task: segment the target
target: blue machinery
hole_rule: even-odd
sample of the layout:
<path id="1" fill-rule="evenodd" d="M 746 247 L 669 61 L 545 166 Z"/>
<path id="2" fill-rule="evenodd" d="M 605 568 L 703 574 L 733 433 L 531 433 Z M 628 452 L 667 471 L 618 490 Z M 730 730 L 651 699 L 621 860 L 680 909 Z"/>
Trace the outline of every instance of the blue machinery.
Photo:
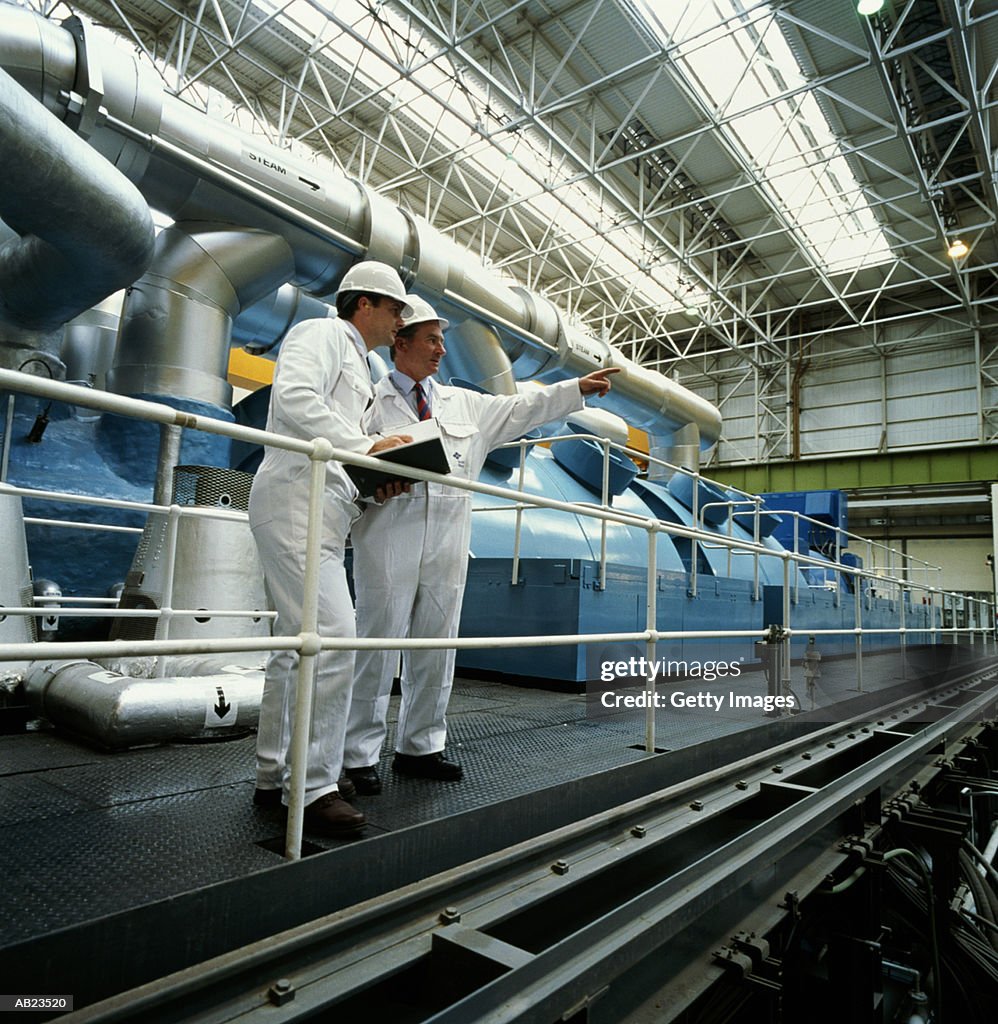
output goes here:
<path id="1" fill-rule="evenodd" d="M 905 627 L 909 644 L 932 642 L 921 630 L 933 627 L 933 609 L 922 601 L 923 590 L 897 590 L 893 597 L 877 596 L 866 577 L 841 572 L 834 563 L 862 568 L 862 559 L 846 551 L 846 497 L 839 491 L 766 495 L 758 513 L 760 543 L 777 553 L 787 550 L 828 562 L 828 568 L 791 564 L 790 622 L 784 623 L 783 559 L 758 557 L 711 543 L 659 535 L 657 628 L 670 631 L 751 630 L 761 633 L 769 627 L 787 625 L 806 634 L 792 641 L 793 657 L 801 656 L 809 630 L 894 630 Z M 646 543 L 644 530 L 616 525 L 608 539 L 607 580 L 600 582 L 600 539 L 595 521 L 578 517 L 568 530 L 564 520 L 538 509 L 524 514 L 522 549 L 515 585 L 511 573 L 511 516 L 476 497 L 472 552 L 461 630 L 467 636 L 526 633 L 526 625 L 555 634 L 627 632 L 645 629 Z M 665 483 L 620 473 L 611 507 L 676 525 L 700 528 L 749 543 L 754 539 L 756 511 L 746 497 L 679 473 Z M 525 490 L 580 503 L 599 501 L 603 457 L 593 440 L 556 441 L 552 452 L 532 451 L 524 481 Z M 577 682 L 594 677 L 589 659 L 599 655 L 580 646 L 536 650 L 459 652 L 460 667 Z M 690 661 L 721 657 L 753 659 L 751 643 L 735 641 L 663 641 L 659 655 Z M 822 635 L 819 646 L 827 656 L 855 651 L 853 635 Z M 898 635 L 872 633 L 864 641 L 871 652 L 898 645 Z M 502 466 L 490 462 L 481 479 L 498 484 L 510 480 Z M 556 545 L 560 558 L 547 555 Z M 701 510 L 695 525 L 693 507 Z"/>

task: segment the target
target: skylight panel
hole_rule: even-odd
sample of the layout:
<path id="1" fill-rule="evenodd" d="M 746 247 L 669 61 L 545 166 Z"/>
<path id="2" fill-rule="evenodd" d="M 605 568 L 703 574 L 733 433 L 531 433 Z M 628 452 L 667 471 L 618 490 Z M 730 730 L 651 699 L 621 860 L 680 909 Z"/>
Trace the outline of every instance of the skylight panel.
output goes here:
<path id="1" fill-rule="evenodd" d="M 370 5 L 357 0 L 255 0 L 252 10 L 301 41 L 302 52 L 335 65 L 350 75 L 360 95 L 377 93 L 394 115 L 406 117 L 436 147 L 427 154 L 454 151 L 463 164 L 499 186 L 492 199 L 494 206 L 516 205 L 541 223 L 552 225 L 547 261 L 549 270 L 568 269 L 558 253 L 570 249 L 574 267 L 591 266 L 590 277 L 597 282 L 618 280 L 627 291 L 630 306 L 660 313 L 705 305 L 708 299 L 700 286 L 681 279 L 677 264 L 663 257 L 661 245 L 646 238 L 639 227 L 621 222 L 620 212 L 602 199 L 596 187 L 581 177 L 567 182 L 551 172 L 549 147 L 527 130 L 485 138 L 474 129 L 486 109 L 499 119 L 516 112 L 502 110 L 496 97 L 479 88 L 471 75 L 458 78 L 446 59 L 430 60 L 437 44 L 423 37 L 415 25 L 382 5 L 374 15 Z M 185 95 L 219 119 L 277 141 L 275 129 L 260 124 L 260 111 L 251 112 L 201 80 Z M 285 140 L 295 154 L 318 165 L 343 169 L 334 159 L 293 139 Z M 493 268 L 511 283 L 519 254 L 508 261 L 497 255 Z M 174 66 L 156 60 L 157 69 L 173 89 L 183 88 Z M 399 64 L 410 64 L 407 74 L 400 74 Z"/>
<path id="2" fill-rule="evenodd" d="M 747 11 L 738 0 L 721 0 L 684 4 L 635 0 L 648 24 L 700 94 L 704 102 L 741 153 L 820 266 L 829 271 L 848 271 L 893 260 L 889 245 L 814 97 L 806 92 L 774 99 L 803 81 L 801 73 L 768 5 L 756 5 Z"/>
<path id="3" fill-rule="evenodd" d="M 686 303 L 707 301 L 700 289 L 680 282 L 677 270 L 665 263 L 640 273 L 644 244 L 637 228 L 609 226 L 596 190 L 582 179 L 560 188 L 550 181 L 544 147 L 531 142 L 526 132 L 470 150 L 471 127 L 486 107 L 496 110 L 497 99 L 477 89 L 471 77 L 462 80 L 462 89 L 454 89 L 452 71 L 432 61 L 417 63 L 410 77 L 396 77 L 395 54 L 387 51 L 385 37 L 369 32 L 370 9 L 356 0 L 295 0 L 280 7 L 268 0 L 257 0 L 261 8 L 275 14 L 285 28 L 312 41 L 311 52 L 321 51 L 345 67 L 355 67 L 370 89 L 379 80 L 391 83 L 383 92 L 395 112 L 402 111 L 444 147 L 464 147 L 462 159 L 482 175 L 500 183 L 506 195 L 499 201 L 509 201 L 528 209 L 542 221 L 556 225 L 559 240 L 571 240 L 572 247 L 598 265 L 597 276 L 604 278 L 614 274 L 637 282 L 634 290 L 648 307 L 662 311 L 681 308 L 680 292 Z M 416 28 L 384 6 L 378 15 L 389 31 L 408 41 L 410 48 L 431 53 L 434 45 L 422 39 Z M 357 37 L 329 23 L 329 16 L 358 29 Z M 385 61 L 381 69 L 371 63 L 372 49 Z M 502 151 L 504 159 L 496 160 L 496 149 Z"/>

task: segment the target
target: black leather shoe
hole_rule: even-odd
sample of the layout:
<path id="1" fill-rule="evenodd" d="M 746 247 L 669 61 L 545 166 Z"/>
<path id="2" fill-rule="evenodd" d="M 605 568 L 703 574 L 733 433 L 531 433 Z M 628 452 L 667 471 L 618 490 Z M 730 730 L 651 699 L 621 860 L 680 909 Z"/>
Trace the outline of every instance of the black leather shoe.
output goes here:
<path id="1" fill-rule="evenodd" d="M 253 799 L 254 804 L 258 806 L 272 808 L 281 806 L 282 790 L 279 788 L 273 789 L 257 787 L 254 792 Z"/>
<path id="2" fill-rule="evenodd" d="M 396 752 L 392 764 L 392 770 L 396 773 L 411 776 L 444 781 L 458 781 L 463 777 L 463 771 L 461 765 L 447 760 L 442 752 L 438 752 L 423 756 L 407 755 Z"/>
<path id="3" fill-rule="evenodd" d="M 382 792 L 382 782 L 376 765 L 355 768 L 345 768 L 345 774 L 357 793 L 364 795 L 376 795 Z M 341 783 L 340 790 L 344 791 Z"/>
<path id="4" fill-rule="evenodd" d="M 366 822 L 364 815 L 349 804 L 339 792 L 330 792 L 307 806 L 304 811 L 304 829 L 319 834 L 339 837 L 356 835 L 364 829 Z"/>
<path id="5" fill-rule="evenodd" d="M 274 789 L 257 787 L 254 792 L 253 801 L 257 806 L 266 807 L 279 807 L 282 803 L 282 792 L 280 788 Z M 341 795 L 345 800 L 349 800 L 356 796 L 357 790 L 352 780 L 345 774 L 338 779 L 338 787 Z"/>

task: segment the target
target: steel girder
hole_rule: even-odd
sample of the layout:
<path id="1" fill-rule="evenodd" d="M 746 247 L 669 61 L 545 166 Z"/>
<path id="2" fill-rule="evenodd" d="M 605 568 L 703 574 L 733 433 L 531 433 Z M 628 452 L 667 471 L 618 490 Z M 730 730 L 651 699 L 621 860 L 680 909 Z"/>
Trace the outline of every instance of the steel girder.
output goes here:
<path id="1" fill-rule="evenodd" d="M 632 0 L 479 0 L 473 3 L 415 0 L 361 5 L 339 0 L 203 0 L 190 6 L 171 0 L 27 0 L 55 18 L 79 10 L 109 27 L 147 55 L 178 94 L 296 150 L 310 149 L 448 232 L 480 258 L 557 302 L 568 316 L 652 367 L 678 371 L 689 386 L 711 381 L 703 354 L 721 351 L 771 377 L 818 324 L 863 330 L 918 310 L 966 317 L 968 329 L 993 320 L 998 262 L 992 247 L 996 200 L 990 154 L 996 55 L 995 5 L 977 0 L 946 0 L 933 26 L 924 21 L 924 4 L 897 4 L 894 19 L 864 33 L 849 4 L 793 0 L 743 4 L 735 17 L 710 4 L 708 28 L 662 40 L 641 21 Z M 756 110 L 732 97 L 714 105 L 693 82 L 691 55 L 714 37 L 738 34 L 744 57 L 741 81 L 766 83 L 765 107 L 779 111 L 797 150 L 820 172 L 840 153 L 851 164 L 861 188 L 848 201 L 873 207 L 894 247 L 894 264 L 835 273 L 825 267 L 774 188 L 790 169 L 746 151 L 739 124 Z M 971 213 L 972 256 L 954 269 L 939 250 L 951 208 Z M 814 96 L 839 139 L 835 147 L 813 143 L 803 105 Z M 805 75 L 793 81 L 772 69 L 776 31 L 789 41 Z M 643 283 L 664 266 L 668 269 L 652 299 Z M 535 168 L 517 157 L 528 149 L 541 161 Z M 926 107 L 929 100 L 947 103 L 941 118 Z M 662 118 L 665 98 L 683 118 Z M 706 8 L 691 2 L 678 20 Z M 921 85 L 897 96 L 899 82 Z"/>

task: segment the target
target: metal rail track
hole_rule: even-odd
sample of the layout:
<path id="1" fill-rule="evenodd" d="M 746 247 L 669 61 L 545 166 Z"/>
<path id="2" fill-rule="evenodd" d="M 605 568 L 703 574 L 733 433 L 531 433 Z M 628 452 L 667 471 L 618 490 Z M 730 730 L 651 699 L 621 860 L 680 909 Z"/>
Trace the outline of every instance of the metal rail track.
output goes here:
<path id="1" fill-rule="evenodd" d="M 587 1009 L 625 973 L 667 949 L 674 962 L 692 926 L 700 933 L 697 950 L 714 926 L 721 935 L 754 906 L 765 903 L 770 917 L 786 892 L 816 887 L 845 855 L 833 852 L 841 839 L 862 831 L 865 819 L 878 814 L 883 794 L 895 792 L 970 728 L 985 728 L 998 709 L 998 675 L 994 661 L 920 699 L 883 707 L 874 715 L 825 728 L 389 893 L 203 962 L 62 1017 L 73 1024 L 128 1021 L 156 1022 L 301 1021 L 326 1017 L 459 1024 L 590 1019 Z"/>

